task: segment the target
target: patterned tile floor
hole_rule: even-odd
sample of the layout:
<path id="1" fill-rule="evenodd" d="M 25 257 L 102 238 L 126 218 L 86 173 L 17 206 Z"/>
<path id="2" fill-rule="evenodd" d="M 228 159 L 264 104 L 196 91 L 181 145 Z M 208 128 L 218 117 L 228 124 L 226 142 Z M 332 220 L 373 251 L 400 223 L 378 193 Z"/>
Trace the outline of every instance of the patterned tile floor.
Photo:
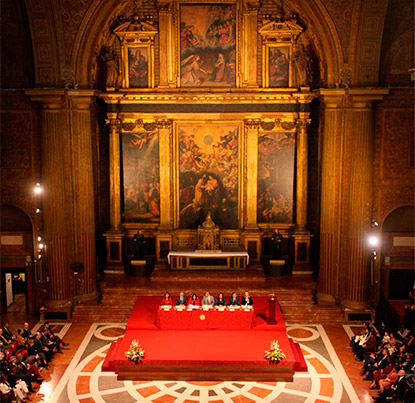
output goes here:
<path id="1" fill-rule="evenodd" d="M 296 373 L 293 383 L 277 382 L 189 382 L 167 381 L 146 382 L 118 381 L 113 373 L 101 372 L 101 366 L 110 343 L 124 333 L 124 327 L 119 324 L 92 324 L 56 387 L 51 394 L 45 396 L 44 401 L 60 403 L 76 402 L 85 403 L 130 403 L 135 402 L 150 403 L 249 403 L 253 402 L 264 403 L 292 403 L 325 402 L 354 403 L 360 401 L 322 325 L 304 325 L 287 326 L 287 334 L 301 345 L 308 367 L 308 372 Z"/>

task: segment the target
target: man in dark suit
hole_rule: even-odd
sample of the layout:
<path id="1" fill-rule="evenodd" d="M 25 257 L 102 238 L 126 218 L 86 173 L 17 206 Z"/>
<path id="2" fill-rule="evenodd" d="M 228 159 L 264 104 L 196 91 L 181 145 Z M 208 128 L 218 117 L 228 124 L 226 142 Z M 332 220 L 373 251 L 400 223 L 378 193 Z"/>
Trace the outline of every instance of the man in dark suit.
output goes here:
<path id="1" fill-rule="evenodd" d="M 27 322 L 25 322 L 23 328 L 23 334 L 27 339 L 31 339 L 34 338 L 34 337 L 30 329 L 29 323 Z"/>
<path id="2" fill-rule="evenodd" d="M 53 348 L 50 348 L 42 343 L 42 336 L 40 332 L 37 332 L 34 339 L 34 347 L 36 351 L 39 355 L 42 353 L 45 355 L 47 363 L 48 362 L 49 362 L 52 356 L 53 352 Z"/>
<path id="3" fill-rule="evenodd" d="M 177 297 L 175 305 L 177 306 L 181 306 L 182 305 L 186 306 L 188 301 L 186 296 L 185 296 L 183 292 L 180 292 L 179 296 Z"/>
<path id="4" fill-rule="evenodd" d="M 8 323 L 6 322 L 4 323 L 2 323 L 3 336 L 8 340 L 10 341 L 14 341 L 16 337 L 15 336 L 8 327 Z"/>
<path id="5" fill-rule="evenodd" d="M 229 297 L 229 301 L 228 305 L 231 306 L 239 306 L 240 304 L 239 297 L 238 297 L 236 292 L 232 292 L 232 294 L 230 298 Z"/>

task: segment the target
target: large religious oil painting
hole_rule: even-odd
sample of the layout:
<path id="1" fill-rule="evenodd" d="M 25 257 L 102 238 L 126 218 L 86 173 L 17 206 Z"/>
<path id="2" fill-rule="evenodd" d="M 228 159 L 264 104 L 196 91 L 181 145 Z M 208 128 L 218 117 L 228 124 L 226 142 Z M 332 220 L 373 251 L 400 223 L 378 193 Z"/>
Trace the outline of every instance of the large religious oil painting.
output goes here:
<path id="1" fill-rule="evenodd" d="M 236 87 L 236 37 L 237 33 L 236 4 L 181 4 L 180 9 L 180 87 Z"/>
<path id="2" fill-rule="evenodd" d="M 290 59 L 290 47 L 286 46 L 277 46 L 275 47 L 269 47 L 269 87 L 275 88 L 278 87 L 289 87 Z"/>
<path id="3" fill-rule="evenodd" d="M 179 210 L 180 217 L 179 228 L 195 229 L 199 225 L 203 223 L 209 211 L 213 220 L 220 228 L 233 229 L 238 228 L 238 170 L 239 126 L 232 124 L 225 124 L 221 125 L 178 125 L 179 147 Z"/>
<path id="4" fill-rule="evenodd" d="M 128 70 L 129 88 L 147 88 L 149 83 L 148 48 L 143 46 L 141 47 L 128 47 Z"/>
<path id="5" fill-rule="evenodd" d="M 122 134 L 122 146 L 124 197 L 124 222 L 152 223 L 159 223 L 160 217 L 160 196 L 159 151 L 159 136 L 157 132 L 140 132 L 132 134 Z"/>
<path id="6" fill-rule="evenodd" d="M 295 150 L 296 142 L 294 133 L 282 132 L 267 132 L 261 134 L 258 139 L 258 171 L 257 194 L 257 219 L 258 223 L 293 223 L 293 218 L 294 169 L 295 161 Z"/>

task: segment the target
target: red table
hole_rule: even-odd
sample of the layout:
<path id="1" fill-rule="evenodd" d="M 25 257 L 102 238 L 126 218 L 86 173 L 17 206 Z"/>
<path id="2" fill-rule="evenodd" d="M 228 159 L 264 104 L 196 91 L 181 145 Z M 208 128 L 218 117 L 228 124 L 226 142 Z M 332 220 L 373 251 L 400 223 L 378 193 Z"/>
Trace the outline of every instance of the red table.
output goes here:
<path id="1" fill-rule="evenodd" d="M 173 309 L 168 310 L 158 309 L 156 324 L 160 329 L 244 329 L 248 329 L 254 327 L 254 310 L 238 310 L 230 311 L 227 309 L 223 311 L 217 310 L 206 310 L 199 309 L 190 311 L 186 310 L 180 311 Z"/>

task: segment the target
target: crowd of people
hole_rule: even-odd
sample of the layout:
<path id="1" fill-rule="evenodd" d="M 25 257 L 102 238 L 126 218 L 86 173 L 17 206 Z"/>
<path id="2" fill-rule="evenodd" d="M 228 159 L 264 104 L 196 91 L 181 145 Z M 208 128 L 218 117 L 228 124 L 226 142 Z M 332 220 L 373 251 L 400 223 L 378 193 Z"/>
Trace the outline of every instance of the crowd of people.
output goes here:
<path id="1" fill-rule="evenodd" d="M 187 307 L 190 309 L 202 306 L 219 307 L 253 307 L 253 301 L 247 290 L 240 299 L 236 292 L 232 292 L 231 296 L 227 300 L 222 292 L 219 292 L 216 298 L 208 291 L 206 291 L 201 301 L 195 292 L 189 299 L 183 292 L 180 292 L 175 301 L 174 305 L 177 307 Z M 163 306 L 173 306 L 173 299 L 167 291 L 166 291 L 162 299 L 161 304 Z"/>
<path id="2" fill-rule="evenodd" d="M 15 334 L 9 328 L 8 323 L 2 323 L 0 330 L 0 394 L 2 402 L 11 402 L 14 400 L 19 403 L 29 399 L 28 395 L 35 392 L 35 390 L 44 380 L 40 372 L 45 368 L 48 369 L 48 365 L 55 353 L 62 353 L 62 347 L 68 345 L 53 330 L 47 321 L 37 332 L 33 333 L 30 328 L 29 323 L 26 322 Z"/>
<path id="3" fill-rule="evenodd" d="M 372 397 L 375 401 L 380 402 L 392 401 L 397 402 L 411 402 L 415 400 L 414 390 L 415 386 L 415 364 L 414 360 L 415 344 L 415 333 L 413 328 L 410 330 L 403 325 L 398 331 L 394 332 L 388 329 L 383 322 L 378 330 L 367 323 L 365 323 L 360 334 L 353 336 L 351 340 L 350 345 L 357 360 L 363 363 L 361 371 L 364 380 L 371 381 L 370 389 L 378 389 L 378 394 Z"/>

